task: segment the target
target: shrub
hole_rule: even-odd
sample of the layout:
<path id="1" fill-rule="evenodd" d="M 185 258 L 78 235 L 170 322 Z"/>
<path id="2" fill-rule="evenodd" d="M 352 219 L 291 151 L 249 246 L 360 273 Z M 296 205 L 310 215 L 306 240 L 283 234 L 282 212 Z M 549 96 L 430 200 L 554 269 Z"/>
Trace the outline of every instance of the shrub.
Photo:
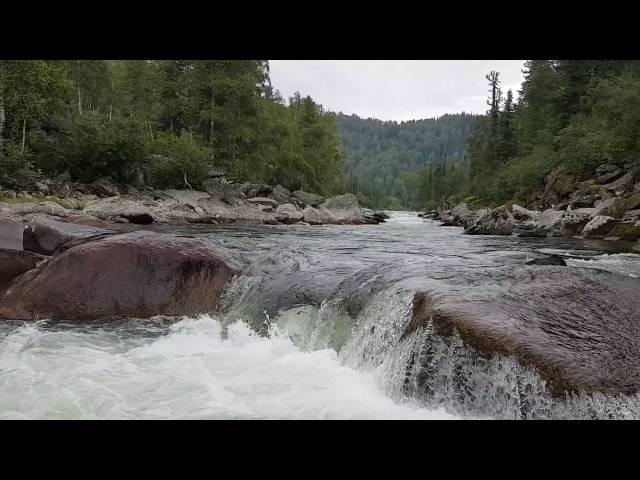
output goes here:
<path id="1" fill-rule="evenodd" d="M 177 136 L 169 134 L 159 134 L 150 145 L 150 155 L 147 161 L 147 167 L 151 183 L 156 186 L 162 188 L 185 187 L 185 176 L 190 184 L 195 188 L 200 187 L 207 177 L 208 169 L 208 151 L 200 147 L 188 136 Z"/>

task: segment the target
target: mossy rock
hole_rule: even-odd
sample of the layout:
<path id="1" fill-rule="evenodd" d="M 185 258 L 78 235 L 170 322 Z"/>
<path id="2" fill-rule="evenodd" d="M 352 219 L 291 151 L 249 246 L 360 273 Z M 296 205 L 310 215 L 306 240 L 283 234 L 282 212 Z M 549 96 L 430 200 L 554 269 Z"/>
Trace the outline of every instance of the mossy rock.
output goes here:
<path id="1" fill-rule="evenodd" d="M 640 208 L 640 192 L 633 194 L 624 200 L 625 209 L 628 210 L 632 210 Z"/>
<path id="2" fill-rule="evenodd" d="M 626 241 L 634 241 L 640 239 L 640 223 L 632 222 L 625 222 L 619 223 L 606 235 L 612 237 L 617 237 L 621 240 Z"/>

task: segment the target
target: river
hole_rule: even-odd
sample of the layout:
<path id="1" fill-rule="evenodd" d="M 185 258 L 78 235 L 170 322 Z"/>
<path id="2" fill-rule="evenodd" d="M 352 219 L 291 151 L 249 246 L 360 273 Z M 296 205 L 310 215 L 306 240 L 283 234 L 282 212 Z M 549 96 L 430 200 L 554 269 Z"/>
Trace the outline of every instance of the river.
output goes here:
<path id="1" fill-rule="evenodd" d="M 434 343 L 432 355 L 438 360 L 438 377 L 421 383 L 398 366 L 407 364 L 408 346 L 397 347 L 397 327 L 407 319 L 414 290 L 429 283 L 459 288 L 481 271 L 507 265 L 518 266 L 541 254 L 560 253 L 570 267 L 602 269 L 633 277 L 640 277 L 640 256 L 620 251 L 612 243 L 558 238 L 521 238 L 462 235 L 459 227 L 442 227 L 411 212 L 392 212 L 391 219 L 380 225 L 350 226 L 281 226 L 235 227 L 191 226 L 180 229 L 157 226 L 153 229 L 206 238 L 233 251 L 246 266 L 246 274 L 235 281 L 227 295 L 225 314 L 182 318 L 123 319 L 85 323 L 7 321 L 0 323 L 0 419 L 454 419 L 477 418 L 640 418 L 640 402 L 637 396 L 575 395 L 564 400 L 550 397 L 537 373 L 504 356 L 480 361 L 461 345 Z M 467 372 L 463 393 L 451 383 L 454 370 Z"/>

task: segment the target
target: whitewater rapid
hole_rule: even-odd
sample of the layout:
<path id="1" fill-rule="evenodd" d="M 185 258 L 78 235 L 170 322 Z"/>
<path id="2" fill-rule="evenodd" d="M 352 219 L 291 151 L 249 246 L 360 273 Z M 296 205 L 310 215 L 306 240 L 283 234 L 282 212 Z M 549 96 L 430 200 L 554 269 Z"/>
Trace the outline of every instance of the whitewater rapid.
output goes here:
<path id="1" fill-rule="evenodd" d="M 18 327 L 0 342 L 0 419 L 453 419 L 457 417 L 440 410 L 432 410 L 396 403 L 383 394 L 376 371 L 361 372 L 342 365 L 335 350 L 329 348 L 306 352 L 293 344 L 286 333 L 272 332 L 269 337 L 260 336 L 242 322 L 231 324 L 224 336 L 222 323 L 207 315 L 196 318 L 185 318 L 169 326 L 166 334 L 159 335 L 161 328 L 151 320 L 138 322 L 119 329 L 51 328 L 43 322 Z M 138 335 L 132 339 L 131 329 L 138 330 Z"/>

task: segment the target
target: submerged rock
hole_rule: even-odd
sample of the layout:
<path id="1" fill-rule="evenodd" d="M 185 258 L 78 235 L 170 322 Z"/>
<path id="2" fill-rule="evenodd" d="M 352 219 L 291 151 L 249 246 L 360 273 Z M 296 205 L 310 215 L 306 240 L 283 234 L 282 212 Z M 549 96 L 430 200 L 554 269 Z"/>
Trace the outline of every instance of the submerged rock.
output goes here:
<path id="1" fill-rule="evenodd" d="M 39 318 L 58 320 L 87 320 L 106 317 L 123 317 L 144 318 L 157 315 L 191 315 L 215 310 L 229 280 L 239 271 L 226 252 L 203 240 L 139 231 L 78 245 L 51 259 L 44 264 L 21 275 L 0 295 L 0 318 L 29 320 Z"/>
<path id="2" fill-rule="evenodd" d="M 527 265 L 547 265 L 566 266 L 566 263 L 562 257 L 558 255 L 552 255 L 545 257 L 537 258 L 526 262 Z"/>

